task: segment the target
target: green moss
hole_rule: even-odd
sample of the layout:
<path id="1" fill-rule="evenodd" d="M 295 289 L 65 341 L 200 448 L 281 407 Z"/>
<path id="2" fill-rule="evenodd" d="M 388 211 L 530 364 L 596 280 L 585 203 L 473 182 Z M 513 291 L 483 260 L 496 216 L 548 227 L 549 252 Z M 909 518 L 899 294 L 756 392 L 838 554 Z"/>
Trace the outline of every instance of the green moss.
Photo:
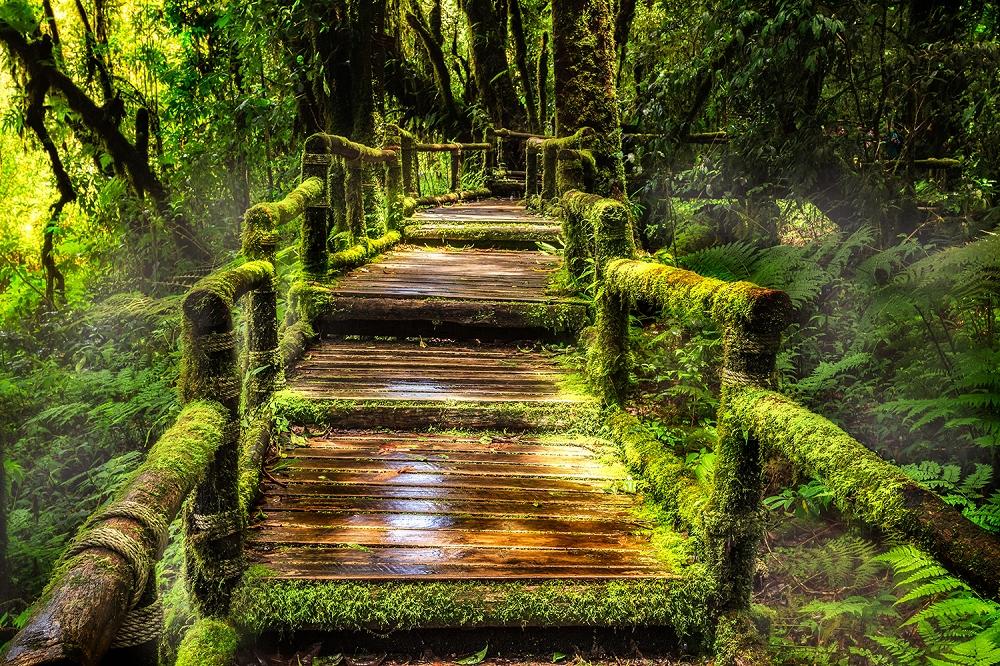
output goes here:
<path id="1" fill-rule="evenodd" d="M 646 481 L 654 499 L 661 503 L 670 518 L 685 527 L 697 529 L 700 523 L 700 518 L 708 499 L 710 489 L 699 483 L 682 459 L 667 450 L 662 442 L 634 416 L 622 410 L 613 408 L 607 410 L 602 420 L 601 435 L 616 445 L 627 468 L 636 477 Z"/>
<path id="2" fill-rule="evenodd" d="M 323 193 L 323 180 L 317 177 L 307 177 L 281 201 L 258 204 L 248 209 L 244 217 L 242 233 L 242 253 L 250 258 L 263 258 L 274 251 L 277 240 L 275 230 L 281 225 L 302 214 L 310 203 L 316 201 Z"/>
<path id="3" fill-rule="evenodd" d="M 765 608 L 758 606 L 747 610 L 724 614 L 718 619 L 714 649 L 717 666 L 738 666 L 765 665 L 771 663 L 771 657 L 768 651 L 768 636 L 770 632 L 770 616 Z"/>
<path id="4" fill-rule="evenodd" d="M 198 621 L 187 632 L 178 651 L 176 666 L 231 666 L 235 663 L 236 655 L 240 640 L 236 630 L 231 624 L 214 618 L 206 618 Z"/>
<path id="5" fill-rule="evenodd" d="M 279 341 L 279 350 L 283 366 L 287 371 L 301 357 L 310 341 L 314 339 L 316 335 L 308 321 L 301 320 L 283 328 Z"/>
<path id="6" fill-rule="evenodd" d="M 500 429 L 529 427 L 542 431 L 560 431 L 566 434 L 586 434 L 596 432 L 600 422 L 600 413 L 596 401 L 590 400 L 551 403 L 519 402 L 474 403 L 455 401 L 357 400 L 339 399 L 328 400 L 307 398 L 292 388 L 275 393 L 273 400 L 275 413 L 293 422 L 306 425 L 333 426 L 361 413 L 372 415 L 370 422 L 379 423 L 377 415 L 382 414 L 388 423 L 399 423 L 409 419 L 416 424 L 416 413 L 425 414 L 428 420 L 438 423 L 461 423 L 466 416 L 477 422 L 493 422 Z"/>
<path id="7" fill-rule="evenodd" d="M 196 401 L 186 404 L 175 422 L 151 448 L 144 461 L 134 474 L 138 477 L 146 471 L 155 471 L 163 479 L 162 483 L 174 482 L 189 490 L 201 478 L 223 440 L 223 432 L 229 416 L 221 404 L 208 401 Z M 173 475 L 173 480 L 164 477 L 164 472 Z"/>
<path id="8" fill-rule="evenodd" d="M 401 240 L 401 234 L 397 231 L 389 231 L 380 237 L 372 239 L 365 238 L 352 247 L 337 253 L 332 254 L 329 259 L 329 265 L 331 269 L 336 271 L 359 266 L 364 264 L 374 257 L 385 252 Z"/>
<path id="9" fill-rule="evenodd" d="M 528 242 L 539 240 L 541 236 L 550 236 L 552 231 L 548 225 L 511 223 L 497 224 L 460 223 L 452 224 L 427 224 L 423 220 L 406 227 L 404 233 L 407 240 L 421 240 L 446 239 L 460 242 L 465 241 L 473 243 L 480 241 L 513 242 L 519 241 Z"/>
<path id="10" fill-rule="evenodd" d="M 764 326 L 766 320 L 774 319 L 783 326 L 788 310 L 781 301 L 787 301 L 782 292 L 757 286 L 748 282 L 730 282 L 701 276 L 694 272 L 646 261 L 619 259 L 609 263 L 606 270 L 607 284 L 618 293 L 631 301 L 640 300 L 654 303 L 682 321 L 700 321 L 707 314 L 722 327 L 757 328 Z"/>
<path id="11" fill-rule="evenodd" d="M 579 279 L 587 269 L 586 260 L 592 259 L 596 262 L 595 281 L 603 276 L 605 263 L 613 259 L 634 257 L 636 250 L 632 220 L 628 208 L 621 202 L 603 197 L 578 191 L 568 191 L 560 199 L 560 214 L 566 246 L 564 255 L 566 263 L 573 276 Z"/>
<path id="12" fill-rule="evenodd" d="M 786 397 L 772 391 L 748 387 L 731 393 L 729 397 L 730 408 L 744 426 L 755 434 L 767 446 L 779 451 L 804 473 L 821 476 L 840 508 L 869 523 L 890 530 L 905 532 L 910 519 L 909 509 L 906 505 L 908 492 L 917 485 L 898 467 L 880 458 L 873 452 L 827 419 L 808 410 Z"/>
<path id="13" fill-rule="evenodd" d="M 665 580 L 616 580 L 600 582 L 557 581 L 536 583 L 502 582 L 333 582 L 276 579 L 257 568 L 247 574 L 235 594 L 231 613 L 238 625 L 253 633 L 275 629 L 364 630 L 385 631 L 417 627 L 536 626 L 670 626 L 680 635 L 696 643 L 704 640 L 708 630 L 707 593 L 703 571 L 693 566 L 687 575 Z"/>
<path id="14" fill-rule="evenodd" d="M 251 507 L 257 496 L 263 464 L 264 456 L 271 441 L 273 414 L 268 405 L 264 405 L 253 414 L 244 417 L 244 421 L 250 424 L 241 431 L 239 453 L 239 471 L 238 487 L 240 511 L 244 515 L 248 515 Z"/>

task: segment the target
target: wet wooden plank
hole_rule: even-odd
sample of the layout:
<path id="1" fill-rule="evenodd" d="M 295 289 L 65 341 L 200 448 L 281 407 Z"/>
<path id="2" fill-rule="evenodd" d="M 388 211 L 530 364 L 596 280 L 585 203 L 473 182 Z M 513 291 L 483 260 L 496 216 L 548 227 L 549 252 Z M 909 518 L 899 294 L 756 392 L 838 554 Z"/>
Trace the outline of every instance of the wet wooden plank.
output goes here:
<path id="1" fill-rule="evenodd" d="M 346 449 L 338 446 L 328 447 L 311 442 L 309 446 L 295 450 L 292 455 L 297 459 L 316 458 L 328 463 L 334 461 L 365 461 L 374 460 L 387 461 L 440 463 L 445 462 L 467 465 L 482 464 L 487 466 L 501 464 L 516 467 L 544 466 L 549 469 L 559 469 L 568 471 L 605 470 L 604 466 L 586 457 L 578 456 L 563 456 L 548 452 L 536 453 L 500 454 L 494 450 L 480 452 L 462 451 L 442 452 L 421 452 L 410 449 L 384 448 Z"/>
<path id="2" fill-rule="evenodd" d="M 514 465 L 505 461 L 495 462 L 469 462 L 442 460 L 395 460 L 359 459 L 349 460 L 320 457 L 297 456 L 287 460 L 286 468 L 299 470 L 368 473 L 379 474 L 392 472 L 401 473 L 429 473 L 459 475 L 474 477 L 482 476 L 511 477 L 546 477 L 573 480 L 609 480 L 620 478 L 618 474 L 598 464 L 571 467 L 542 464 L 524 464 Z"/>
<path id="3" fill-rule="evenodd" d="M 436 497 L 429 499 L 400 498 L 396 499 L 380 496 L 344 496 L 280 494 L 272 483 L 265 491 L 258 508 L 266 513 L 279 510 L 290 511 L 319 511 L 335 513 L 393 513 L 444 514 L 487 517 L 514 516 L 532 516 L 573 520 L 582 519 L 629 520 L 634 515 L 629 504 L 612 505 L 596 502 L 531 502 L 514 500 L 498 501 L 450 500 Z"/>
<path id="4" fill-rule="evenodd" d="M 627 534 L 588 534 L 536 532 L 472 531 L 437 528 L 422 529 L 401 527 L 371 528 L 344 527 L 337 529 L 321 527 L 293 525 L 278 525 L 265 522 L 248 528 L 248 541 L 255 544 L 294 545 L 332 545 L 377 547 L 386 546 L 409 547 L 502 547 L 510 549 L 564 549 L 582 546 L 595 550 L 640 551 L 651 547 L 642 538 Z"/>
<path id="5" fill-rule="evenodd" d="M 453 299 L 477 299 L 533 302 L 552 299 L 546 293 L 549 276 L 559 267 L 560 258 L 532 251 L 480 250 L 441 251 L 413 248 L 405 248 L 391 252 L 381 261 L 350 272 L 331 286 L 332 293 L 339 296 L 380 295 L 387 297 L 416 296 L 431 296 Z"/>
<path id="6" fill-rule="evenodd" d="M 566 535 L 587 536 L 630 536 L 649 527 L 635 520 L 608 519 L 604 520 L 587 519 L 569 520 L 544 516 L 522 517 L 498 516 L 466 516 L 450 514 L 412 513 L 360 513 L 350 514 L 314 511 L 295 511 L 273 510 L 266 513 L 263 522 L 269 527 L 285 527 L 299 529 L 322 529 L 336 531 L 359 529 L 384 530 L 407 529 L 460 531 L 464 533 L 475 532 L 498 532 L 510 535 L 512 539 L 519 539 L 524 535 L 556 533 Z"/>
<path id="7" fill-rule="evenodd" d="M 518 489 L 542 491 L 554 490 L 572 492 L 603 492 L 611 485 L 605 480 L 569 479 L 507 476 L 503 477 L 477 476 L 458 473 L 428 473 L 394 470 L 383 472 L 343 472 L 290 468 L 283 468 L 275 472 L 275 477 L 281 481 L 291 483 L 332 483 L 380 486 L 390 485 L 405 486 L 435 486 L 451 488 L 474 488 L 486 491 L 497 489 Z"/>
<path id="8" fill-rule="evenodd" d="M 631 507 L 635 500 L 629 496 L 609 493 L 603 490 L 579 491 L 567 491 L 549 488 L 536 489 L 504 488 L 491 488 L 488 493 L 483 493 L 480 487 L 444 486 L 425 486 L 350 484 L 319 481 L 314 482 L 298 483 L 291 479 L 285 479 L 281 485 L 274 483 L 265 484 L 265 493 L 287 497 L 320 498 L 349 498 L 356 497 L 476 502 L 480 504 L 507 503 L 513 506 L 518 502 L 536 505 L 541 508 L 559 505 L 575 505 L 586 504 L 592 507 Z"/>
<path id="9" fill-rule="evenodd" d="M 475 402 L 577 402 L 586 400 L 585 396 L 566 393 L 560 385 L 568 374 L 543 353 L 510 349 L 505 354 L 493 345 L 483 348 L 470 345 L 424 347 L 417 343 L 397 343 L 378 346 L 345 342 L 324 342 L 315 347 L 298 365 L 290 382 L 291 387 L 310 397 L 327 398 Z"/>
<path id="10" fill-rule="evenodd" d="M 582 445 L 561 442 L 556 440 L 539 443 L 531 438 L 515 439 L 499 438 L 487 435 L 477 438 L 461 438 L 444 435 L 430 436 L 420 434 L 396 433 L 389 435 L 353 435 L 347 433 L 311 435 L 308 444 L 307 452 L 328 451 L 330 455 L 352 455 L 358 453 L 389 455 L 395 452 L 412 455 L 426 455 L 431 454 L 455 456 L 470 456 L 466 459 L 480 459 L 513 458 L 531 461 L 589 458 L 594 457 L 594 451 Z"/>

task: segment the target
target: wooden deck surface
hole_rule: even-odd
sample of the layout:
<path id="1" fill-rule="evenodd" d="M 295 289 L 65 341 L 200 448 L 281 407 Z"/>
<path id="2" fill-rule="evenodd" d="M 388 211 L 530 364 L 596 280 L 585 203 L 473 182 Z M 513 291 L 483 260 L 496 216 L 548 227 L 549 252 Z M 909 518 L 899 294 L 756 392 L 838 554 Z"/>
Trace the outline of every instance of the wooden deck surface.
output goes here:
<path id="1" fill-rule="evenodd" d="M 392 298 L 432 297 L 448 299 L 547 302 L 559 299 L 546 294 L 549 277 L 559 267 L 560 261 L 558 257 L 533 251 L 512 251 L 467 249 L 453 250 L 406 247 L 392 252 L 382 260 L 353 271 L 336 282 L 331 289 L 336 296 L 354 296 Z"/>
<path id="2" fill-rule="evenodd" d="M 572 441 L 541 441 L 534 438 L 474 437 L 437 434 L 341 432 L 309 438 L 307 446 L 293 450 L 265 486 L 259 514 L 264 518 L 251 528 L 249 542 L 253 557 L 273 570 L 278 577 L 334 580 L 441 579 L 516 579 L 662 577 L 671 574 L 652 554 L 645 525 L 634 516 L 634 497 L 611 492 L 622 477 L 585 446 Z"/>
<path id="3" fill-rule="evenodd" d="M 559 222 L 527 211 L 521 206 L 510 201 L 486 200 L 455 206 L 437 208 L 416 213 L 407 223 L 404 234 L 407 242 L 423 244 L 482 247 L 506 247 L 512 249 L 536 249 L 538 243 L 557 244 L 561 237 L 561 226 Z"/>
<path id="4" fill-rule="evenodd" d="M 566 369 L 532 342 L 481 344 L 477 339 L 388 341 L 382 338 L 324 340 L 311 347 L 290 377 L 289 387 L 307 399 L 336 407 L 335 431 L 313 435 L 270 468 L 248 537 L 249 555 L 272 570 L 275 578 L 327 581 L 582 580 L 671 578 L 673 574 L 656 556 L 650 542 L 650 526 L 637 519 L 636 497 L 616 492 L 626 485 L 619 467 L 610 465 L 586 442 L 563 437 L 543 438 L 535 432 L 500 436 L 476 428 L 495 421 L 477 412 L 505 414 L 512 409 L 554 411 L 571 423 L 574 411 L 595 404 L 592 397 L 575 388 Z M 560 299 L 547 292 L 560 258 L 536 251 L 403 247 L 377 262 L 351 272 L 333 283 L 332 317 L 398 322 L 408 315 L 403 303 L 436 303 L 429 317 L 443 317 L 441 303 L 479 304 L 490 316 L 470 318 L 483 326 L 503 326 L 509 308 L 552 308 Z M 425 211 L 415 216 L 418 223 L 451 226 L 473 224 L 558 226 L 511 203 L 492 201 Z M 453 419 L 458 409 L 475 412 L 462 434 L 441 433 L 459 425 Z M 379 416 L 388 404 L 401 406 L 391 421 Z M 435 432 L 406 432 L 430 426 Z"/>
<path id="5" fill-rule="evenodd" d="M 566 381 L 567 373 L 546 354 L 512 346 L 407 342 L 381 343 L 325 341 L 311 349 L 297 367 L 289 385 L 312 399 L 368 399 L 410 401 L 482 402 L 578 402 L 584 397 L 564 390 L 559 383 Z"/>

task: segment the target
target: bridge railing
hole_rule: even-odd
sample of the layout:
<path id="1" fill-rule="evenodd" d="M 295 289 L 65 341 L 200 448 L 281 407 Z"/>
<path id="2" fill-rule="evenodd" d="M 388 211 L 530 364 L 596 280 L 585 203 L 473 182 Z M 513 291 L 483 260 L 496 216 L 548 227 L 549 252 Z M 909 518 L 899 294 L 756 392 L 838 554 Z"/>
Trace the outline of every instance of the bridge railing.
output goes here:
<path id="1" fill-rule="evenodd" d="M 596 303 L 595 334 L 588 353 L 587 372 L 610 405 L 622 404 L 627 394 L 630 369 L 628 316 L 638 304 L 652 305 L 680 323 L 711 319 L 722 332 L 723 344 L 716 467 L 707 502 L 695 498 L 680 460 L 669 460 L 669 451 L 656 462 L 657 471 L 674 475 L 670 482 L 657 484 L 657 490 L 675 494 L 668 499 L 699 537 L 715 584 L 716 608 L 724 635 L 745 637 L 742 649 L 755 649 L 750 604 L 756 550 L 762 534 L 761 461 L 765 451 L 781 453 L 801 470 L 822 478 L 842 509 L 881 529 L 904 536 L 928 550 L 988 596 L 1000 593 L 1000 540 L 978 528 L 931 491 L 910 479 L 900 468 L 884 460 L 827 419 L 800 406 L 774 390 L 772 376 L 781 333 L 791 318 L 791 305 L 786 293 L 745 282 L 726 282 L 637 257 L 630 212 L 622 202 L 571 190 L 561 198 L 566 268 L 577 281 L 592 276 Z M 589 273 L 587 262 L 592 259 L 595 270 Z M 698 507 L 683 506 L 697 500 Z"/>
<path id="2" fill-rule="evenodd" d="M 196 603 L 205 615 L 224 615 L 235 579 L 243 572 L 243 529 L 259 483 L 262 459 L 271 435 L 270 395 L 284 385 L 284 373 L 312 335 L 307 319 L 279 328 L 275 265 L 280 228 L 301 215 L 300 257 L 306 277 L 325 279 L 328 269 L 365 261 L 400 239 L 396 226 L 405 214 L 399 149 L 373 148 L 331 135 L 317 135 L 307 139 L 300 184 L 281 201 L 254 205 L 244 216 L 241 253 L 235 262 L 201 279 L 184 297 L 180 394 L 184 407 L 176 422 L 163 435 L 116 499 L 90 518 L 75 537 L 22 631 L 9 643 L 3 664 L 98 663 L 111 648 L 122 663 L 156 664 L 156 644 L 162 629 L 162 609 L 157 598 L 154 567 L 165 547 L 168 527 L 190 495 L 184 517 L 186 575 Z M 341 252 L 329 252 L 328 235 L 336 228 L 347 230 L 354 245 Z M 236 325 L 236 309 L 241 303 L 245 332 L 242 348 Z M 365 174 L 373 165 L 386 167 L 384 174 Z M 343 216 L 329 224 L 335 205 Z M 385 233 L 371 240 L 367 235 L 372 228 Z"/>
<path id="3" fill-rule="evenodd" d="M 389 131 L 399 136 L 398 145 L 401 151 L 403 188 L 409 198 L 413 198 L 413 205 L 437 205 L 488 194 L 488 190 L 481 189 L 467 191 L 463 189 L 462 177 L 467 166 L 466 156 L 482 153 L 483 157 L 484 180 L 488 183 L 491 177 L 490 157 L 492 145 L 488 142 L 474 143 L 464 142 L 430 143 L 420 141 L 416 135 L 394 125 Z M 420 154 L 432 154 L 449 154 L 449 191 L 445 193 L 424 193 L 421 178 Z"/>

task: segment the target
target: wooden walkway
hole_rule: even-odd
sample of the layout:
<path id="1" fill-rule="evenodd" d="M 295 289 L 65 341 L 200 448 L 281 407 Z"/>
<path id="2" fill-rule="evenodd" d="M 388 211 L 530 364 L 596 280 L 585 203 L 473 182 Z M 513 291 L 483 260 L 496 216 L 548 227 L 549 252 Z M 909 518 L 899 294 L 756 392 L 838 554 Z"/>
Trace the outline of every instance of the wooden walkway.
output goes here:
<path id="1" fill-rule="evenodd" d="M 639 498 L 621 491 L 630 484 L 601 441 L 558 433 L 543 435 L 541 422 L 532 429 L 532 409 L 561 413 L 568 424 L 575 410 L 595 404 L 553 354 L 545 351 L 534 341 L 484 341 L 478 333 L 501 332 L 508 323 L 495 315 L 561 305 L 582 308 L 580 302 L 550 293 L 550 281 L 559 259 L 539 251 L 508 249 L 503 225 L 518 225 L 524 239 L 530 236 L 528 226 L 544 227 L 532 242 L 555 240 L 559 227 L 507 202 L 490 201 L 432 210 L 419 215 L 407 230 L 411 243 L 421 238 L 413 229 L 455 229 L 455 244 L 406 245 L 332 283 L 329 321 L 340 323 L 361 319 L 379 324 L 365 337 L 325 339 L 310 349 L 289 380 L 295 394 L 340 416 L 309 423 L 300 442 L 271 467 L 248 539 L 251 559 L 267 567 L 275 580 L 303 580 L 317 584 L 356 581 L 599 581 L 669 579 L 674 575 L 650 545 L 650 526 L 638 517 Z M 451 340 L 406 338 L 414 302 L 435 304 L 453 301 L 482 314 L 475 338 L 458 326 Z M 490 234 L 479 235 L 475 248 L 461 247 L 462 225 L 500 228 L 501 248 L 485 249 Z M 521 432 L 499 433 L 488 426 L 509 421 L 483 418 L 493 410 L 500 415 L 523 409 Z M 468 408 L 478 409 L 476 419 L 463 419 Z M 391 418 L 383 410 L 401 407 Z"/>

